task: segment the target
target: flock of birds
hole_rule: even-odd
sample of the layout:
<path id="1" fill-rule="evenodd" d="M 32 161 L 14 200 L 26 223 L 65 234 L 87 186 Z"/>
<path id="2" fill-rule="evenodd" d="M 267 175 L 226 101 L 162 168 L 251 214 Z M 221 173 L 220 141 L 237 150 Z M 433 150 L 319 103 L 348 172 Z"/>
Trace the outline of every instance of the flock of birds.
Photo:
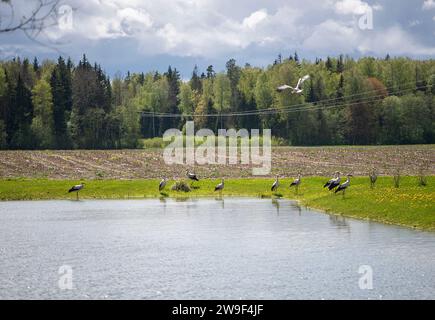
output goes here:
<path id="1" fill-rule="evenodd" d="M 335 192 L 336 193 L 342 191 L 344 196 L 345 191 L 350 185 L 350 177 L 352 177 L 351 173 L 347 175 L 347 180 L 343 183 L 341 183 L 341 172 L 337 171 L 336 173 L 335 171 L 334 177 L 325 183 L 323 187 Z M 301 183 L 301 174 L 299 174 L 297 178 L 293 180 L 294 181 L 290 184 L 290 188 L 294 186 L 296 189 L 296 193 L 298 190 L 298 188 Z M 276 192 L 278 188 L 280 185 L 278 176 L 276 176 L 276 179 L 272 185 L 271 190 L 272 192 Z"/>
<path id="2" fill-rule="evenodd" d="M 344 196 L 345 190 L 349 187 L 351 174 L 347 174 L 347 180 L 341 184 L 341 173 L 337 171 L 332 179 L 325 183 L 324 188 L 327 188 L 331 191 L 335 190 L 335 193 L 342 191 Z M 299 79 L 295 87 L 286 84 L 279 86 L 276 90 L 280 92 L 290 89 L 292 94 L 301 94 L 303 91 L 302 86 L 304 82 L 310 78 L 309 74 L 299 78 Z M 84 183 L 81 184 L 73 186 L 69 191 L 69 193 L 76 192 L 77 198 L 78 199 L 78 192 L 84 188 Z M 299 174 L 297 178 L 290 184 L 290 188 L 295 187 L 298 193 L 298 188 L 301 183 L 301 175 Z M 271 190 L 272 192 L 276 192 L 280 185 L 279 178 L 277 175 L 276 179 L 272 185 Z M 186 175 L 189 180 L 193 181 L 199 181 L 199 180 L 196 174 L 188 171 Z M 163 191 L 166 186 L 168 179 L 165 178 L 160 181 L 159 186 L 159 192 Z M 222 179 L 220 183 L 215 187 L 214 192 L 218 191 L 221 192 L 224 188 L 224 179 Z M 373 185 L 374 183 L 372 177 L 370 177 Z"/>
<path id="3" fill-rule="evenodd" d="M 350 186 L 350 180 L 351 174 L 348 174 L 345 182 L 341 183 L 341 172 L 338 171 L 334 173 L 334 177 L 325 183 L 323 187 L 335 192 L 335 193 L 342 192 L 344 197 L 345 190 Z M 292 181 L 289 187 L 291 188 L 295 186 L 297 194 L 298 189 L 301 184 L 301 174 L 298 174 L 298 177 Z M 77 200 L 78 200 L 79 191 L 83 189 L 86 184 L 82 183 L 74 186 L 67 192 L 76 192 Z M 276 178 L 271 187 L 271 192 L 276 192 L 280 185 L 279 177 L 277 174 Z M 224 178 L 222 178 L 221 182 L 215 186 L 214 191 L 222 192 L 225 186 Z M 168 180 L 167 178 L 163 178 L 160 182 L 158 188 L 161 193 L 164 190 L 167 184 Z M 195 173 L 187 171 L 186 175 L 189 180 L 194 181 L 199 181 L 199 179 Z"/>
<path id="4" fill-rule="evenodd" d="M 335 192 L 335 193 L 342 192 L 344 193 L 346 189 L 350 186 L 350 178 L 353 175 L 348 174 L 345 182 L 341 183 L 341 172 L 336 171 L 333 178 L 326 182 L 323 187 Z M 298 174 L 297 178 L 292 181 L 289 187 L 295 187 L 297 192 L 302 180 L 301 179 L 301 174 Z M 276 178 L 271 187 L 271 192 L 276 192 L 280 185 L 279 177 L 277 174 Z M 196 181 L 200 181 L 195 173 L 187 171 L 186 175 L 189 180 Z M 223 191 L 225 184 L 223 177 L 221 182 L 215 186 L 214 191 Z M 163 191 L 166 186 L 168 179 L 164 178 L 159 182 L 159 191 Z"/>

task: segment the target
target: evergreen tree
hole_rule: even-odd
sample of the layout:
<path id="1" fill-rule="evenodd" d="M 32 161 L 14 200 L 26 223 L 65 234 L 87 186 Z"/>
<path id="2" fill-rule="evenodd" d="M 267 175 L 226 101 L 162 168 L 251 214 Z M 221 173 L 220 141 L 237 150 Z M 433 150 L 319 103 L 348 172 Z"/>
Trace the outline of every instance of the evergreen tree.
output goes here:
<path id="1" fill-rule="evenodd" d="M 206 78 L 208 79 L 212 79 L 214 78 L 216 74 L 214 70 L 212 65 L 209 65 L 206 70 Z"/>
<path id="2" fill-rule="evenodd" d="M 337 63 L 337 68 L 336 68 L 338 73 L 343 73 L 344 71 L 344 64 L 343 55 L 340 55 L 338 60 Z"/>
<path id="3" fill-rule="evenodd" d="M 300 64 L 299 57 L 296 51 L 295 52 L 294 56 L 294 60 L 299 66 Z"/>
<path id="4" fill-rule="evenodd" d="M 170 65 L 167 72 L 165 75 L 167 79 L 168 85 L 168 109 L 165 111 L 172 114 L 178 114 L 179 112 L 178 106 L 179 104 L 178 96 L 180 91 L 179 83 L 180 79 L 180 75 L 176 68 L 172 69 Z M 170 128 L 175 128 L 179 127 L 179 123 L 177 123 L 177 118 L 167 118 L 165 119 L 161 119 L 161 133 Z"/>
<path id="5" fill-rule="evenodd" d="M 31 99 L 31 92 L 25 85 L 21 76 L 19 74 L 16 86 L 10 96 L 9 107 L 9 118 L 7 122 L 9 129 L 7 133 L 9 139 L 8 144 L 11 148 L 24 149 L 33 148 L 33 142 L 30 127 L 33 115 L 33 107 Z"/>
<path id="6" fill-rule="evenodd" d="M 50 80 L 51 92 L 53 103 L 53 130 L 55 139 L 54 143 L 57 148 L 62 149 L 71 147 L 68 130 L 67 129 L 67 124 L 72 107 L 72 94 L 71 73 L 62 57 L 58 57 L 58 62 L 52 72 Z"/>
<path id="7" fill-rule="evenodd" d="M 191 88 L 193 90 L 195 90 L 200 93 L 202 92 L 202 83 L 200 78 L 198 75 L 198 69 L 197 65 L 195 65 L 190 82 Z"/>

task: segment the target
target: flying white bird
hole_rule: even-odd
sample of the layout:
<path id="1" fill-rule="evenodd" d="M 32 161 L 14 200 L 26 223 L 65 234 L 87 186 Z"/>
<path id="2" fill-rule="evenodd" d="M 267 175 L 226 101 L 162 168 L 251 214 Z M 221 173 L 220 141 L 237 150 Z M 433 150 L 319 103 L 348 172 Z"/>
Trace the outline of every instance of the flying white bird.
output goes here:
<path id="1" fill-rule="evenodd" d="M 306 75 L 299 79 L 297 84 L 296 87 L 294 87 L 287 85 L 283 85 L 279 86 L 276 90 L 279 92 L 282 92 L 288 89 L 292 89 L 291 93 L 299 94 L 302 93 L 303 89 L 301 87 L 304 82 L 310 78 L 310 76 L 308 75 Z"/>

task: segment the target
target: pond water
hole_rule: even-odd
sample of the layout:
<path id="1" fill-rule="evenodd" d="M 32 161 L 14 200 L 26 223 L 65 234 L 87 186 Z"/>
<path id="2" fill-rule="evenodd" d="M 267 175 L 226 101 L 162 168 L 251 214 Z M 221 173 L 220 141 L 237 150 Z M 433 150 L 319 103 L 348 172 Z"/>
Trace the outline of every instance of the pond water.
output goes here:
<path id="1" fill-rule="evenodd" d="M 301 208 L 292 201 L 248 198 L 224 198 L 226 199 L 170 200 L 46 201 L 0 202 L 0 299 L 346 299 L 435 299 L 435 233 L 423 232 L 329 215 Z"/>

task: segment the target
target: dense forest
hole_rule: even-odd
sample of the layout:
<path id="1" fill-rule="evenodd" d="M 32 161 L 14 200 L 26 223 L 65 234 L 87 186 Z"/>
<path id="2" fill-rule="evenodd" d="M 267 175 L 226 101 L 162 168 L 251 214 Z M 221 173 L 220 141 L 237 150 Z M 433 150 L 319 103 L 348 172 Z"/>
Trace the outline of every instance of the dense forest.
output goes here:
<path id="1" fill-rule="evenodd" d="M 215 131 L 219 128 L 270 128 L 274 136 L 291 145 L 388 144 L 435 143 L 435 60 L 416 60 L 386 56 L 382 59 L 367 57 L 356 60 L 342 55 L 314 61 L 301 60 L 296 53 L 287 58 L 280 56 L 265 69 L 247 65 L 240 67 L 234 59 L 227 61 L 225 72 L 215 72 L 213 65 L 201 72 L 195 65 L 189 81 L 182 81 L 178 70 L 171 67 L 164 73 L 154 72 L 117 74 L 111 80 L 98 63 L 91 64 L 85 56 L 75 65 L 71 60 L 59 57 L 57 61 L 42 61 L 16 58 L 9 61 L 0 62 L 0 149 L 72 149 L 137 148 L 141 146 L 141 138 L 160 137 L 167 128 L 182 128 L 187 120 L 195 120 L 196 129 L 206 127 Z M 276 87 L 283 84 L 295 85 L 300 77 L 307 74 L 311 77 L 303 85 L 303 94 L 293 94 L 289 91 L 278 93 Z"/>

